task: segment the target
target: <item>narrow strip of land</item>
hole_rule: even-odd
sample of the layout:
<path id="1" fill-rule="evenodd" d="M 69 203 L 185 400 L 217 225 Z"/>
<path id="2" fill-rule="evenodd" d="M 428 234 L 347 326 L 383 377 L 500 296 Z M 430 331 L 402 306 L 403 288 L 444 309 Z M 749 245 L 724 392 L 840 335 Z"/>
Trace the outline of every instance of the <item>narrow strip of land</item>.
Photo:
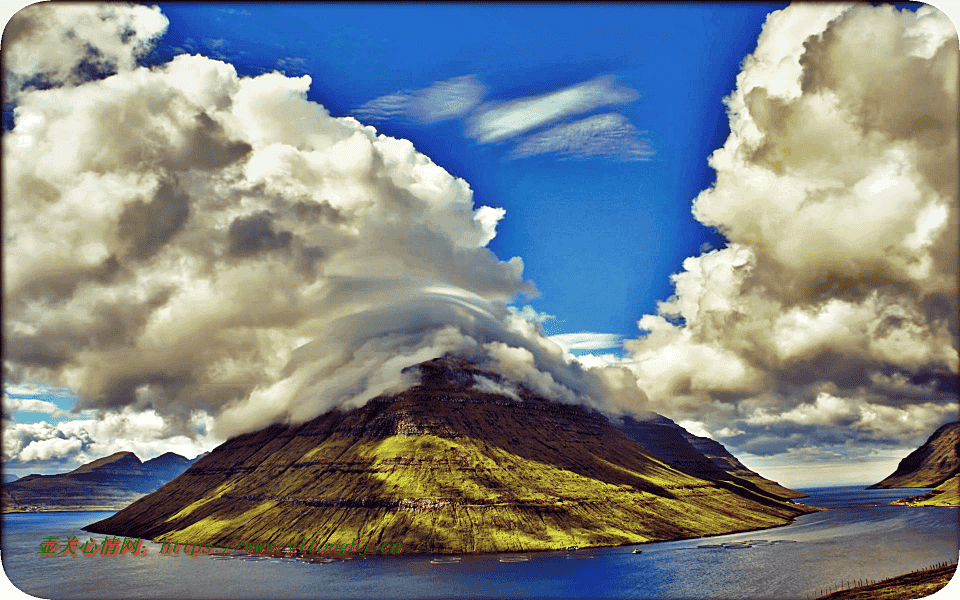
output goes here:
<path id="1" fill-rule="evenodd" d="M 817 598 L 817 600 L 914 600 L 929 596 L 946 586 L 957 570 L 957 563 L 914 572 L 870 584 L 837 591 Z"/>

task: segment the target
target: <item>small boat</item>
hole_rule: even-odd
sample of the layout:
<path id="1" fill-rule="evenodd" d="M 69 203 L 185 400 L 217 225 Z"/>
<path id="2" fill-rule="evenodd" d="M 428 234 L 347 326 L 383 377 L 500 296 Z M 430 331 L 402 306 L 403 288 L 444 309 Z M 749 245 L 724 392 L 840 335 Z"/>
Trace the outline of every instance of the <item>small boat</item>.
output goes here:
<path id="1" fill-rule="evenodd" d="M 642 554 L 642 550 L 638 549 L 632 551 L 632 554 Z"/>
<path id="2" fill-rule="evenodd" d="M 461 561 L 461 557 L 437 557 L 430 560 L 430 564 L 456 564 Z"/>
<path id="3" fill-rule="evenodd" d="M 526 562 L 530 560 L 529 556 L 525 555 L 514 555 L 510 556 L 502 556 L 499 558 L 499 562 Z"/>

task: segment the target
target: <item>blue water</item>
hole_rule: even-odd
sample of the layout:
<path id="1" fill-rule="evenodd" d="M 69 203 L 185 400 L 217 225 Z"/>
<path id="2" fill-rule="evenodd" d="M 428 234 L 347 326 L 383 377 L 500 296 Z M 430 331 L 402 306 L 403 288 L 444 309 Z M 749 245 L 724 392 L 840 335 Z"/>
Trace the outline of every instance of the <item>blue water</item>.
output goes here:
<path id="1" fill-rule="evenodd" d="M 91 538 L 79 528 L 112 514 L 103 512 L 16 514 L 3 516 L 2 563 L 7 576 L 18 588 L 40 598 L 506 598 L 510 597 L 711 598 L 808 598 L 823 589 L 856 579 L 881 579 L 958 558 L 958 508 L 888 506 L 889 501 L 925 490 L 865 490 L 853 486 L 803 490 L 811 496 L 801 501 L 832 510 L 800 517 L 792 525 L 761 531 L 646 545 L 582 550 L 577 552 L 530 552 L 530 562 L 500 563 L 497 555 L 464 556 L 459 564 L 430 564 L 430 556 L 369 557 L 317 565 L 287 560 L 246 561 L 159 555 L 159 544 L 147 543 L 147 556 L 95 557 L 42 556 L 37 553 L 41 540 L 47 536 Z M 699 547 L 747 540 L 762 541 L 748 548 Z M 631 553 L 635 547 L 644 550 L 639 556 Z M 106 536 L 93 535 L 98 543 Z"/>

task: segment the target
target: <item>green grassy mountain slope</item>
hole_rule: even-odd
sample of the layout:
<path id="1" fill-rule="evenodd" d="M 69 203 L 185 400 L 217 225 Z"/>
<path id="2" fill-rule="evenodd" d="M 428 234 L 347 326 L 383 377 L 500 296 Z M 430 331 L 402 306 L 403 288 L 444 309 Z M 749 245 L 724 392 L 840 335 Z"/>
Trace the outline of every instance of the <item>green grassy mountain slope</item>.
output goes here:
<path id="1" fill-rule="evenodd" d="M 97 508 L 117 510 L 155 490 L 187 469 L 194 462 L 171 452 L 142 463 L 133 452 L 118 452 L 78 467 L 69 473 L 53 475 L 30 475 L 3 485 L 2 503 L 4 511 L 41 510 L 75 510 Z"/>
<path id="2" fill-rule="evenodd" d="M 396 396 L 374 399 L 362 407 L 345 412 L 334 411 L 298 426 L 277 425 L 228 440 L 171 482 L 113 516 L 85 528 L 92 532 L 158 539 L 164 537 L 227 547 L 239 538 L 252 542 L 349 541 L 356 537 L 403 544 L 403 552 L 481 552 L 556 549 L 568 546 L 612 545 L 708 535 L 780 525 L 811 509 L 728 482 L 712 482 L 684 473 L 655 458 L 614 429 L 603 416 L 579 407 L 554 403 L 521 390 L 522 401 L 470 388 L 477 371 L 464 361 L 447 357 L 421 364 L 421 384 Z"/>
<path id="3" fill-rule="evenodd" d="M 901 499 L 893 502 L 893 504 L 916 506 L 939 506 L 956 507 L 960 506 L 960 475 L 955 475 L 942 483 L 932 490 L 922 494 Z"/>
<path id="4" fill-rule="evenodd" d="M 924 444 L 904 458 L 899 464 L 895 472 L 880 482 L 869 487 L 868 489 L 877 489 L 915 487 L 936 487 L 952 477 L 960 473 L 960 422 L 953 422 L 944 425 L 937 429 Z"/>

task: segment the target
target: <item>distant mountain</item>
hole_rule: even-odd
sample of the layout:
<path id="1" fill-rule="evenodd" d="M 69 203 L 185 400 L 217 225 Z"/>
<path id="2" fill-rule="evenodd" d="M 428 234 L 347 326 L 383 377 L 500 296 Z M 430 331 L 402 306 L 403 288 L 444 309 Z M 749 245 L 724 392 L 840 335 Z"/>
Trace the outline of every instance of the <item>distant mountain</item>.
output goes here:
<path id="1" fill-rule="evenodd" d="M 785 499 L 800 498 L 808 495 L 784 487 L 748 469 L 721 444 L 709 438 L 693 435 L 670 419 L 656 413 L 648 412 L 637 418 L 626 416 L 614 425 L 619 431 L 645 449 L 658 456 L 680 470 L 711 481 L 736 481 L 748 488 L 756 487 L 766 493 Z"/>
<path id="2" fill-rule="evenodd" d="M 301 425 L 276 425 L 228 440 L 171 482 L 109 518 L 86 527 L 91 532 L 156 539 L 167 537 L 227 547 L 239 537 L 256 542 L 371 539 L 403 545 L 403 552 L 485 552 L 557 549 L 572 545 L 597 546 L 694 537 L 782 525 L 810 509 L 731 478 L 717 482 L 690 475 L 660 460 L 617 431 L 603 415 L 578 406 L 552 402 L 521 387 L 513 397 L 476 388 L 479 383 L 503 383 L 497 374 L 481 371 L 469 362 L 448 356 L 417 365 L 421 383 L 399 395 L 375 398 L 360 408 L 330 412 Z"/>
<path id="3" fill-rule="evenodd" d="M 936 487 L 952 477 L 960 473 L 960 422 L 952 422 L 942 426 L 934 432 L 926 442 L 902 460 L 893 474 L 876 484 L 867 489 L 905 488 L 914 487 Z"/>
<path id="4" fill-rule="evenodd" d="M 53 510 L 118 509 L 155 490 L 187 469 L 194 461 L 173 453 L 168 453 L 142 463 L 133 452 L 119 452 L 88 463 L 68 473 L 53 475 L 39 475 L 33 474 L 3 485 L 2 503 L 4 511 L 31 510 Z"/>

